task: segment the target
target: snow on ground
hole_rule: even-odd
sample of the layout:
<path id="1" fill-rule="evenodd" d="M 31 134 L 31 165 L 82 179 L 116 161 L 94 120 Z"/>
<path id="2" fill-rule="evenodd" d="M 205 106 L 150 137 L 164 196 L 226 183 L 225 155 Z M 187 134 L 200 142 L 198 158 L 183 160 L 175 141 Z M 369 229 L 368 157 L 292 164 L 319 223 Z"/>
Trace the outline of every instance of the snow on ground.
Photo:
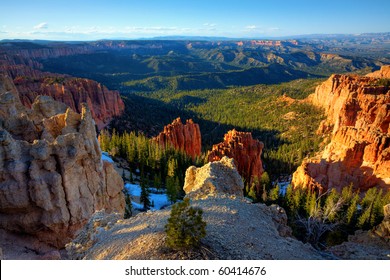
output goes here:
<path id="1" fill-rule="evenodd" d="M 280 195 L 285 196 L 287 191 L 288 186 L 290 186 L 291 182 L 278 182 L 279 187 L 280 189 L 279 188 L 279 193 Z"/>
<path id="2" fill-rule="evenodd" d="M 150 193 L 150 199 L 151 203 L 154 203 L 154 207 L 151 207 L 151 210 L 159 210 L 163 207 L 169 205 L 170 205 L 170 203 L 166 194 L 164 193 L 160 194 L 154 193 Z M 141 193 L 141 189 L 140 185 L 127 183 L 126 182 L 125 187 L 129 192 L 131 196 L 140 197 Z M 134 208 L 141 209 L 143 208 L 143 205 L 135 202 L 132 199 L 132 204 Z M 155 188 L 150 188 L 151 191 L 155 190 L 153 189 Z"/>
<path id="3" fill-rule="evenodd" d="M 141 195 L 141 189 L 140 185 L 128 183 L 127 184 L 126 182 L 125 187 L 128 191 L 131 196 L 136 196 L 140 197 Z"/>
<path id="4" fill-rule="evenodd" d="M 102 152 L 102 160 L 104 160 L 111 163 L 115 163 L 114 162 L 107 152 Z"/>

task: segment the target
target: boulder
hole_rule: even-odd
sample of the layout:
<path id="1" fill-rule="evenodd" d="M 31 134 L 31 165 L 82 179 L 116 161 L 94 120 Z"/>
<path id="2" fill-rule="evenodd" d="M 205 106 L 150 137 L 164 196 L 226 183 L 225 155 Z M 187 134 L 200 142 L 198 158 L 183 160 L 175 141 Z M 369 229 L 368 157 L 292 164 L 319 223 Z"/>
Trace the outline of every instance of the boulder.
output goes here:
<path id="1" fill-rule="evenodd" d="M 242 179 L 239 174 L 234 163 L 234 160 L 224 156 L 220 161 L 211 162 L 200 168 L 192 166 L 187 169 L 185 177 L 184 190 L 187 197 L 199 199 L 212 195 L 221 194 L 227 194 L 234 195 L 238 197 L 243 197 L 243 193 L 244 185 Z"/>

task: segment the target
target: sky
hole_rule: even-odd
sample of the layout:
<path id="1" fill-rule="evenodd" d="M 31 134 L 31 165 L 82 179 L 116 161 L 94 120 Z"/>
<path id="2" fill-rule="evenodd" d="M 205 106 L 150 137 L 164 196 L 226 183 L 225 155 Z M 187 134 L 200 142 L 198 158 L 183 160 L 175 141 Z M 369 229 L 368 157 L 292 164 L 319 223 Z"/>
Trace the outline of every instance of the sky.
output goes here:
<path id="1" fill-rule="evenodd" d="M 384 0 L 338 0 L 312 1 L 302 0 L 289 1 L 279 0 L 170 0 L 65 0 L 0 0 L 0 6 L 2 11 L 0 19 L 0 39 L 84 40 L 115 39 L 131 39 L 164 36 L 199 36 L 245 38 L 265 38 L 312 34 L 352 34 L 386 32 L 390 32 L 390 0 Z"/>

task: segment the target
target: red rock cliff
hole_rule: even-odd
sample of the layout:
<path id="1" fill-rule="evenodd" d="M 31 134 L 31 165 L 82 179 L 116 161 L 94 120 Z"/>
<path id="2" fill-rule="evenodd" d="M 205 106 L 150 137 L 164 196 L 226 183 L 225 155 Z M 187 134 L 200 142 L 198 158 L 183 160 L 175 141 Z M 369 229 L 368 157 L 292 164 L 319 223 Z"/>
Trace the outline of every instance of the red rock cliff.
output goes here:
<path id="1" fill-rule="evenodd" d="M 110 91 L 104 86 L 94 81 L 87 79 L 77 79 L 66 75 L 44 72 L 41 71 L 42 66 L 39 59 L 73 55 L 77 54 L 90 52 L 95 46 L 86 44 L 82 44 L 69 46 L 65 44 L 58 43 L 47 46 L 36 46 L 32 48 L 14 47 L 12 43 L 0 45 L 0 74 L 11 77 L 13 79 L 19 93 L 21 101 L 25 106 L 30 107 L 37 95 L 45 95 L 53 97 L 57 101 L 63 102 L 77 112 L 81 113 L 82 103 L 87 103 L 91 111 L 93 118 L 99 129 L 107 125 L 113 117 L 121 115 L 124 109 L 124 104 L 117 91 Z"/>
<path id="2" fill-rule="evenodd" d="M 183 124 L 180 118 L 177 118 L 170 124 L 164 127 L 164 130 L 156 137 L 153 139 L 158 143 L 163 146 L 170 145 L 176 149 L 183 151 L 194 159 L 197 155 L 198 157 L 201 153 L 201 135 L 199 125 L 195 123 L 190 119 L 186 121 L 186 124 Z"/>
<path id="3" fill-rule="evenodd" d="M 340 189 L 352 183 L 355 189 L 366 190 L 377 185 L 386 189 L 390 189 L 390 87 L 378 85 L 378 78 L 356 76 L 350 75 L 332 75 L 329 79 L 318 87 L 313 95 L 309 96 L 309 100 L 314 104 L 325 109 L 327 119 L 321 123 L 317 133 L 331 132 L 330 142 L 316 158 L 306 159 L 293 175 L 293 186 L 298 187 L 311 187 L 323 189 L 334 188 Z M 380 73 L 380 78 L 390 78 L 389 71 L 384 68 Z"/>
<path id="4" fill-rule="evenodd" d="M 33 102 L 38 95 L 44 95 L 53 97 L 56 100 L 64 103 L 78 113 L 81 113 L 82 103 L 87 103 L 91 111 L 92 117 L 100 130 L 107 125 L 113 117 L 121 115 L 124 109 L 124 104 L 118 92 L 109 90 L 101 84 L 89 79 L 75 78 L 65 75 L 42 72 L 25 65 L 9 65 L 2 69 L 2 73 L 6 72 L 8 76 L 12 77 L 19 93 L 20 99 L 24 105 L 30 108 Z"/>
<path id="5" fill-rule="evenodd" d="M 225 134 L 223 142 L 212 146 L 212 150 L 208 154 L 208 161 L 211 162 L 220 160 L 225 156 L 234 159 L 239 173 L 244 178 L 246 182 L 252 182 L 255 177 L 260 178 L 263 172 L 264 172 L 261 159 L 261 155 L 264 144 L 257 140 L 253 139 L 250 132 L 239 132 L 234 129 Z"/>

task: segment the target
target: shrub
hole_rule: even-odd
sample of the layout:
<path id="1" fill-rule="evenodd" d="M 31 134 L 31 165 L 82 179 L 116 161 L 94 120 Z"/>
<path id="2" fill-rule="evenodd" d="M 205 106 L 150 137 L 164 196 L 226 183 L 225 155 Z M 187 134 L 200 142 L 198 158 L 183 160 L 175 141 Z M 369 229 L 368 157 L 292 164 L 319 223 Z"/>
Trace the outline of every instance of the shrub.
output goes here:
<path id="1" fill-rule="evenodd" d="M 172 206 L 171 214 L 165 227 L 165 231 L 167 235 L 166 242 L 167 246 L 173 249 L 191 249 L 199 247 L 201 238 L 205 237 L 206 233 L 205 226 L 206 228 L 206 223 L 202 219 L 203 210 L 196 207 L 191 207 L 188 198 L 185 198 L 183 201 Z"/>

